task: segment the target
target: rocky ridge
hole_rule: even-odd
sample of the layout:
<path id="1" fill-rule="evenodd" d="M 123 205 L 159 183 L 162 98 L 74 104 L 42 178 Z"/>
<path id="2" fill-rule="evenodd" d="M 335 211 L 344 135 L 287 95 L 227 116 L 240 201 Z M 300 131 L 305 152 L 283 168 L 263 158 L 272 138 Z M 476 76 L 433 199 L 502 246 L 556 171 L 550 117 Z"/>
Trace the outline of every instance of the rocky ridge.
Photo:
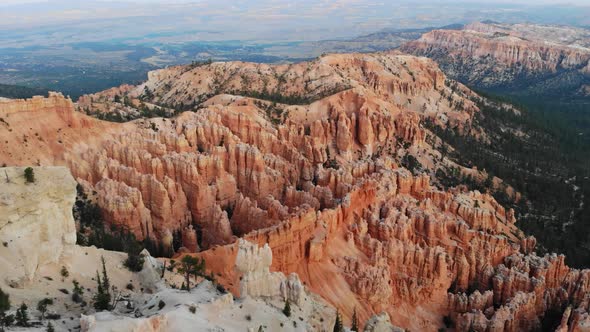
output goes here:
<path id="1" fill-rule="evenodd" d="M 474 23 L 465 26 L 462 30 L 434 30 L 423 35 L 420 39 L 406 43 L 400 47 L 402 51 L 417 55 L 430 57 L 438 62 L 446 73 L 453 78 L 478 87 L 510 89 L 516 87 L 532 93 L 551 93 L 565 89 L 576 95 L 586 83 L 590 72 L 590 34 L 587 30 L 563 27 L 517 24 L 513 25 L 489 23 Z"/>
<path id="2" fill-rule="evenodd" d="M 80 143 L 91 144 L 98 143 L 110 133 L 121 128 L 110 123 L 99 121 L 91 117 L 75 111 L 75 106 L 73 102 L 59 93 L 51 92 L 47 99 L 39 96 L 28 99 L 6 99 L 0 100 L 0 151 L 0 165 L 64 165 L 64 155 Z"/>

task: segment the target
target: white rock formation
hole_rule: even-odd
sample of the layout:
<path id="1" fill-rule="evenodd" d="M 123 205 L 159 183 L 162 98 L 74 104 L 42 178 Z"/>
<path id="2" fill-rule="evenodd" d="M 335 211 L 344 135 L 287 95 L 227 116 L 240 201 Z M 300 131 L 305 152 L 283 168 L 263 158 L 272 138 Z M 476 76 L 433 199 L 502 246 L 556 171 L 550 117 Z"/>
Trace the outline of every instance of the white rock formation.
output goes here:
<path id="1" fill-rule="evenodd" d="M 91 315 L 81 315 L 80 324 L 81 332 L 106 332 L 121 331 L 144 332 L 185 332 L 236 331 L 258 331 L 262 325 L 264 331 L 291 331 L 295 332 L 328 330 L 328 323 L 312 322 L 311 317 L 321 315 L 323 311 L 317 313 L 318 307 L 308 303 L 306 311 L 299 308 L 293 307 L 293 317 L 287 317 L 281 313 L 279 308 L 264 300 L 249 297 L 235 301 L 231 294 L 219 294 L 212 283 L 204 281 L 189 292 L 172 289 L 165 289 L 155 294 L 147 296 L 136 302 L 140 304 L 138 311 L 141 317 L 135 317 L 131 314 L 125 314 L 109 312 L 102 312 Z M 166 304 L 162 309 L 157 308 L 160 300 Z M 293 318 L 303 316 L 303 320 Z"/>
<path id="2" fill-rule="evenodd" d="M 280 297 L 284 300 L 288 300 L 292 303 L 300 305 L 305 297 L 305 292 L 302 284 L 297 274 L 292 273 L 288 278 L 281 272 L 270 272 L 270 267 L 272 263 L 272 252 L 267 243 L 261 248 L 256 245 L 241 239 L 238 244 L 239 248 L 236 260 L 236 269 L 243 274 L 240 283 L 240 294 L 242 297 L 249 296 L 255 298 L 275 298 Z"/>
<path id="3" fill-rule="evenodd" d="M 142 270 L 138 274 L 140 280 L 145 292 L 151 293 L 159 290 L 165 287 L 164 283 L 161 277 L 164 268 L 162 263 L 150 255 L 150 253 L 145 249 L 140 253 L 144 258 L 144 262 Z"/>
<path id="4" fill-rule="evenodd" d="M 404 332 L 405 330 L 401 328 L 395 326 L 391 324 L 389 315 L 384 312 L 378 315 L 375 315 L 368 320 L 363 331 L 368 332 Z"/>
<path id="5" fill-rule="evenodd" d="M 26 183 L 24 176 L 25 167 L 0 168 L 0 248 L 0 281 L 5 282 L 14 287 L 23 287 L 25 282 L 31 280 L 39 267 L 45 264 L 57 262 L 66 247 L 75 245 L 76 239 L 76 231 L 72 211 L 76 195 L 76 183 L 66 167 L 34 167 L 35 183 Z"/>

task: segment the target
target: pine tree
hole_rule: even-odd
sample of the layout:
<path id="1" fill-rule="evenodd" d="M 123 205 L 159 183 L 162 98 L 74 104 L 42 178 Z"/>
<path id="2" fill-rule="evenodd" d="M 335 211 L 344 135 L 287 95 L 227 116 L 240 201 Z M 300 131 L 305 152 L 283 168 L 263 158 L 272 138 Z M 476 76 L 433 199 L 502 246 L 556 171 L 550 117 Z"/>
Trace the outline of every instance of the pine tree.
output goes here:
<path id="1" fill-rule="evenodd" d="M 29 322 L 28 307 L 25 303 L 22 303 L 18 310 L 17 308 L 16 315 L 16 319 L 17 325 L 21 326 L 22 327 L 27 327 L 29 326 Z"/>
<path id="2" fill-rule="evenodd" d="M 44 320 L 46 311 L 48 306 L 53 304 L 53 300 L 49 298 L 45 298 L 41 300 L 40 300 L 37 305 L 37 309 L 41 314 L 41 318 L 42 322 Z"/>
<path id="3" fill-rule="evenodd" d="M 4 327 L 10 326 L 14 320 L 14 316 L 12 315 L 6 315 L 6 311 L 8 311 L 9 310 L 11 306 L 9 296 L 6 292 L 5 294 L 1 288 L 0 291 L 0 332 L 4 332 Z"/>
<path id="4" fill-rule="evenodd" d="M 356 309 L 356 307 L 353 312 L 351 328 L 351 332 L 352 331 L 358 332 L 359 331 L 358 324 L 358 319 Z"/>
<path id="5" fill-rule="evenodd" d="M 339 311 L 340 310 L 337 310 L 335 323 L 334 325 L 333 332 L 343 332 L 343 326 L 341 318 Z"/>
<path id="6" fill-rule="evenodd" d="M 285 303 L 285 305 L 282 312 L 283 312 L 285 316 L 290 317 L 291 315 L 291 311 L 289 299 L 287 299 Z"/>
<path id="7" fill-rule="evenodd" d="M 204 260 L 189 255 L 185 255 L 181 260 L 179 268 L 178 266 L 178 271 L 185 276 L 185 280 L 186 290 L 190 292 L 190 279 L 191 275 L 198 276 L 203 276 L 205 269 L 205 264 Z"/>
<path id="8" fill-rule="evenodd" d="M 110 299 L 111 301 L 110 294 L 104 288 L 104 281 L 101 280 L 98 271 L 97 272 L 97 292 L 94 296 L 94 308 L 99 311 L 108 310 L 110 309 Z"/>
<path id="9" fill-rule="evenodd" d="M 46 332 L 55 332 L 55 330 L 51 322 L 49 322 L 47 326 Z"/>
<path id="10" fill-rule="evenodd" d="M 110 295 L 110 281 L 108 277 L 106 268 L 105 264 L 105 260 L 103 256 L 101 256 L 102 267 L 103 269 L 102 273 L 103 277 L 103 287 L 104 291 Z"/>
<path id="11" fill-rule="evenodd" d="M 5 311 L 9 310 L 11 305 L 10 304 L 9 296 L 6 292 L 5 294 L 1 288 L 0 289 L 0 313 L 4 313 Z"/>

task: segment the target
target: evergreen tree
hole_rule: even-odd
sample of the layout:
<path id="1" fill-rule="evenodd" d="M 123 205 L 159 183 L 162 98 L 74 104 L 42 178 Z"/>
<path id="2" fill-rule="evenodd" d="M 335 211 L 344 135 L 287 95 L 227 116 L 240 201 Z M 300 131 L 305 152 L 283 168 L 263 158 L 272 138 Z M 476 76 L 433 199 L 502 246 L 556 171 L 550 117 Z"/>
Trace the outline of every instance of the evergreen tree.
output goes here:
<path id="1" fill-rule="evenodd" d="M 103 256 L 101 256 L 102 267 L 103 269 L 102 273 L 103 277 L 103 287 L 104 291 L 110 295 L 110 281 L 108 277 L 106 268 L 105 264 L 105 260 Z"/>
<path id="2" fill-rule="evenodd" d="M 45 313 L 47 312 L 47 308 L 48 306 L 53 304 L 53 300 L 49 298 L 43 298 L 45 299 L 40 300 L 37 305 L 37 309 L 41 314 L 41 320 L 43 321 L 45 318 Z"/>
<path id="3" fill-rule="evenodd" d="M 132 272 L 140 272 L 143 268 L 144 263 L 145 259 L 141 253 L 142 248 L 135 239 L 136 238 L 132 237 L 133 241 L 131 241 L 126 245 L 125 250 L 127 253 L 127 258 L 123 264 Z"/>
<path id="4" fill-rule="evenodd" d="M 94 296 L 94 308 L 99 311 L 108 310 L 110 309 L 110 299 L 111 301 L 110 293 L 105 290 L 104 287 L 104 283 L 101 279 L 99 274 L 97 270 L 97 276 L 96 274 L 97 282 L 97 292 Z"/>
<path id="5" fill-rule="evenodd" d="M 181 260 L 180 265 L 177 270 L 182 274 L 184 274 L 185 278 L 186 290 L 190 292 L 190 278 L 192 275 L 197 276 L 203 276 L 205 269 L 205 264 L 204 260 L 189 255 L 185 255 Z"/>
<path id="6" fill-rule="evenodd" d="M 358 323 L 358 319 L 356 309 L 356 307 L 353 312 L 351 328 L 351 331 L 355 331 L 358 332 L 359 330 Z"/>
<path id="7" fill-rule="evenodd" d="M 51 322 L 49 322 L 47 326 L 46 332 L 55 332 L 55 330 Z"/>
<path id="8" fill-rule="evenodd" d="M 2 313 L 10 309 L 10 303 L 9 296 L 6 292 L 5 294 L 1 288 L 0 289 L 0 313 Z"/>
<path id="9" fill-rule="evenodd" d="M 290 317 L 291 315 L 291 311 L 289 299 L 287 299 L 285 303 L 285 305 L 282 312 L 283 312 L 285 316 Z"/>
<path id="10" fill-rule="evenodd" d="M 342 320 L 340 315 L 339 310 L 337 310 L 335 323 L 334 325 L 333 332 L 342 332 L 344 331 L 343 328 Z"/>
<path id="11" fill-rule="evenodd" d="M 16 315 L 16 319 L 17 325 L 23 327 L 27 327 L 29 326 L 29 322 L 28 307 L 25 303 L 22 303 L 18 310 L 17 308 Z"/>
<path id="12" fill-rule="evenodd" d="M 1 288 L 0 290 L 0 332 L 5 332 L 4 328 L 11 325 L 12 324 L 14 320 L 14 316 L 12 315 L 6 315 L 6 311 L 10 310 L 11 305 L 10 303 L 9 296 L 6 292 L 5 294 Z"/>

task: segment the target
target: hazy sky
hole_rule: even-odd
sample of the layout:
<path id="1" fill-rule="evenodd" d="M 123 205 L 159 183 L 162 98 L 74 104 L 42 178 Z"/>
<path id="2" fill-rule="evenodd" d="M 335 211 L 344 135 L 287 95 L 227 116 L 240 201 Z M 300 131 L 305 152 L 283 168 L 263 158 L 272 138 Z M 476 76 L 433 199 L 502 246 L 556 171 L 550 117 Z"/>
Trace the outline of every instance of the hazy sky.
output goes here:
<path id="1" fill-rule="evenodd" d="M 174 0 L 170 1 L 158 0 L 0 0 L 0 28 L 3 32 L 0 36 L 0 46 L 11 47 L 41 43 L 119 40 L 135 40 L 139 42 L 156 37 L 167 42 L 181 42 L 187 40 L 284 40 L 318 40 L 336 38 L 347 38 L 386 29 L 433 27 L 456 23 L 490 19 L 502 22 L 526 22 L 590 26 L 590 0 L 456 0 L 397 0 L 299 0 L 295 1 L 273 0 Z"/>

